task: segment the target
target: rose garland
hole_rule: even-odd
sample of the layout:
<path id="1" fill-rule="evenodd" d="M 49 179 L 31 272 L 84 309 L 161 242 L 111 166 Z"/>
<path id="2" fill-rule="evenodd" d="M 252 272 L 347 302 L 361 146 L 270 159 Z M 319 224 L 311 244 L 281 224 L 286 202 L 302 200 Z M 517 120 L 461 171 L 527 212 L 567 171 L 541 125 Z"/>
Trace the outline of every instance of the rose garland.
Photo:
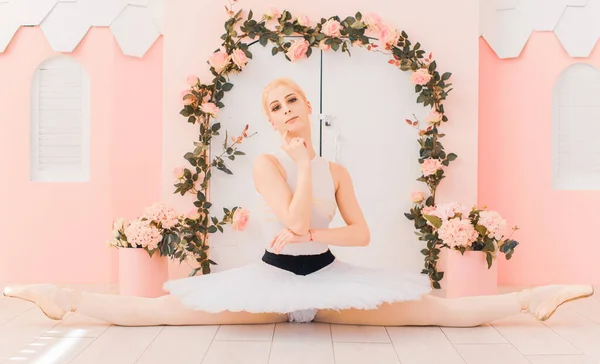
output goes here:
<path id="1" fill-rule="evenodd" d="M 431 54 L 426 57 L 419 43 L 412 45 L 404 31 L 400 32 L 385 22 L 376 14 L 363 15 L 359 12 L 343 19 L 338 16 L 323 18 L 314 25 L 307 16 L 294 17 L 289 11 L 282 11 L 272 8 L 258 20 L 253 19 L 253 12 L 249 11 L 245 20 L 240 16 L 241 10 L 234 13 L 232 3 L 226 8 L 229 18 L 226 22 L 221 47 L 214 52 L 208 60 L 213 79 L 207 83 L 203 83 L 195 76 L 187 77 L 188 87 L 181 95 L 183 106 L 180 114 L 187 118 L 188 122 L 199 126 L 199 139 L 193 152 L 186 153 L 183 158 L 192 166 L 175 170 L 177 180 L 175 193 L 194 193 L 197 199 L 194 203 L 196 208 L 187 215 L 194 217 L 186 220 L 194 233 L 184 237 L 185 252 L 198 256 L 203 273 L 209 273 L 212 262 L 206 256 L 207 247 L 206 243 L 207 235 L 223 230 L 224 224 L 233 222 L 235 213 L 244 210 L 238 207 L 224 210 L 224 215 L 221 220 L 210 216 L 211 203 L 205 200 L 212 167 L 231 175 L 225 159 L 233 160 L 244 153 L 238 150 L 238 146 L 247 136 L 248 126 L 230 145 L 227 136 L 223 145 L 224 152 L 207 162 L 212 136 L 219 134 L 220 123 L 211 124 L 210 120 L 217 117 L 224 105 L 221 99 L 234 87 L 227 76 L 241 72 L 252 57 L 249 46 L 257 42 L 264 47 L 272 43 L 271 55 L 282 54 L 288 61 L 295 62 L 311 56 L 313 47 L 325 51 L 340 51 L 350 54 L 349 47 L 356 46 L 391 55 L 388 63 L 404 71 L 412 72 L 411 79 L 418 95 L 417 102 L 433 108 L 427 118 L 428 127 L 421 130 L 418 119 L 405 121 L 419 130 L 419 161 L 423 175 L 417 180 L 427 184 L 430 194 L 423 206 L 416 204 L 406 216 L 420 232 L 419 239 L 427 242 L 427 249 L 422 250 L 425 257 L 425 268 L 422 272 L 428 274 L 437 289 L 444 273 L 436 271 L 436 264 L 442 243 L 434 234 L 421 212 L 422 207 L 435 205 L 435 190 L 444 177 L 444 168 L 457 157 L 454 153 L 446 154 L 439 140 L 445 135 L 439 133 L 438 128 L 442 122 L 448 121 L 442 102 L 451 90 L 449 80 L 451 72 L 440 74 Z M 370 32 L 378 37 L 378 42 L 371 42 Z M 296 41 L 285 40 L 289 36 L 297 36 Z M 243 41 L 247 39 L 251 40 L 250 44 Z"/>

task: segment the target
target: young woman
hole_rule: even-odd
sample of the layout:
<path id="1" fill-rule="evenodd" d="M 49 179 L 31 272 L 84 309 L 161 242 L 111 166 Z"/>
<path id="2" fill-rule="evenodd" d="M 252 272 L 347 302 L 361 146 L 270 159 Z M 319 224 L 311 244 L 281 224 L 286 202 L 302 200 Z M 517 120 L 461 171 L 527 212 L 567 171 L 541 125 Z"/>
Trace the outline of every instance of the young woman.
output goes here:
<path id="1" fill-rule="evenodd" d="M 271 125 L 281 138 L 281 150 L 276 153 L 259 155 L 254 162 L 254 184 L 263 207 L 256 213 L 264 232 L 265 252 L 261 262 L 221 272 L 169 281 L 163 286 L 171 294 L 156 298 L 147 298 L 91 293 L 47 284 L 5 287 L 4 295 L 34 301 L 49 318 L 62 319 L 67 312 L 76 312 L 117 325 L 131 326 L 172 325 L 254 324 L 290 321 L 369 325 L 431 325 L 464 327 L 475 326 L 518 313 L 531 313 L 540 320 L 548 319 L 560 305 L 571 300 L 591 296 L 594 289 L 589 285 L 550 285 L 507 294 L 449 299 L 438 298 L 430 295 L 429 279 L 426 275 L 358 267 L 337 260 L 328 246 L 364 246 L 370 243 L 370 232 L 355 196 L 351 179 L 345 168 L 316 155 L 311 139 L 310 123 L 311 105 L 301 88 L 290 79 L 276 79 L 265 87 L 262 100 L 264 110 Z M 328 228 L 337 209 L 347 224 L 340 228 Z"/>

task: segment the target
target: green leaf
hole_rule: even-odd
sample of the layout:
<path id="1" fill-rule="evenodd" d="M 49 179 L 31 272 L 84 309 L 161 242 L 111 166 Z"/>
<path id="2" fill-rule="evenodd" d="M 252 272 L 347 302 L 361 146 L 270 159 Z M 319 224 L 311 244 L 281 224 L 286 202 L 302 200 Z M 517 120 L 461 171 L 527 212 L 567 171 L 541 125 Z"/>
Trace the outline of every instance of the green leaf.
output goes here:
<path id="1" fill-rule="evenodd" d="M 272 50 L 272 52 L 271 52 L 274 57 L 279 51 L 278 47 L 273 47 Z"/>
<path id="2" fill-rule="evenodd" d="M 241 151 L 236 151 L 235 150 L 234 155 L 245 155 L 245 153 Z"/>
<path id="3" fill-rule="evenodd" d="M 355 16 L 356 20 L 361 21 L 362 17 L 362 14 L 359 12 L 357 12 Z"/>
<path id="4" fill-rule="evenodd" d="M 447 72 L 442 75 L 442 79 L 443 81 L 447 80 L 451 77 L 451 73 L 449 72 Z"/>
<path id="5" fill-rule="evenodd" d="M 225 83 L 223 86 L 223 90 L 225 91 L 229 91 L 233 88 L 233 84 L 231 83 Z"/>
<path id="6" fill-rule="evenodd" d="M 209 227 L 208 228 L 208 233 L 215 233 L 217 231 L 217 227 L 213 225 Z"/>
<path id="7" fill-rule="evenodd" d="M 440 228 L 442 224 L 442 220 L 438 217 L 433 215 L 425 215 L 424 213 L 423 217 L 428 221 L 435 227 L 438 229 Z"/>
<path id="8" fill-rule="evenodd" d="M 214 124 L 213 124 L 211 128 L 212 132 L 217 132 L 220 128 L 221 126 L 219 122 L 218 122 Z"/>
<path id="9" fill-rule="evenodd" d="M 452 161 L 454 161 L 457 157 L 458 156 L 454 153 L 449 153 L 447 157 L 447 160 Z"/>
<path id="10" fill-rule="evenodd" d="M 422 249 L 421 252 L 423 255 L 428 256 L 429 254 L 429 250 L 427 249 Z"/>
<path id="11" fill-rule="evenodd" d="M 492 265 L 492 257 L 491 253 L 487 252 L 486 253 L 486 260 L 488 267 L 488 269 L 490 269 Z"/>
<path id="12" fill-rule="evenodd" d="M 486 236 L 487 234 L 487 229 L 482 225 L 478 224 L 475 226 L 475 230 L 481 234 L 482 236 Z"/>
<path id="13" fill-rule="evenodd" d="M 441 289 L 441 287 L 439 283 L 440 282 L 434 281 L 432 284 L 433 288 L 437 289 Z"/>
<path id="14" fill-rule="evenodd" d="M 408 213 L 404 213 L 404 214 L 407 218 L 408 219 L 412 221 L 413 219 L 414 221 L 414 219 L 413 215 Z"/>
<path id="15" fill-rule="evenodd" d="M 206 200 L 206 198 L 203 192 L 202 191 L 198 191 L 197 195 L 197 199 L 201 202 L 207 201 Z"/>
<path id="16" fill-rule="evenodd" d="M 253 13 L 251 9 L 248 14 L 247 20 L 248 18 L 248 20 L 252 19 L 253 15 Z"/>

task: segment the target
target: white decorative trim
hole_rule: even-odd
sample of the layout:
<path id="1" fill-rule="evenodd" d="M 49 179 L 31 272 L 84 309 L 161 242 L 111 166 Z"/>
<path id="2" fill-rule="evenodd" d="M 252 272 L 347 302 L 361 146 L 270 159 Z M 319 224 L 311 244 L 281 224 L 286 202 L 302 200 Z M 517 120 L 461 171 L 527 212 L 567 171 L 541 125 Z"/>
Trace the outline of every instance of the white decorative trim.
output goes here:
<path id="1" fill-rule="evenodd" d="M 523 35 L 530 31 L 553 31 L 566 51 L 573 57 L 588 57 L 600 36 L 600 28 L 598 21 L 600 17 L 600 0 L 480 0 L 480 34 L 500 58 L 511 58 L 518 57 L 526 44 L 528 39 Z"/>
<path id="2" fill-rule="evenodd" d="M 124 54 L 141 58 L 163 32 L 164 26 L 164 0 L 0 0 L 0 53 L 4 52 L 16 32 L 20 26 L 35 26 L 40 25 L 53 50 L 60 52 L 72 52 L 84 37 L 90 27 L 95 26 L 110 26 L 118 19 L 119 25 L 110 29 L 126 29 L 129 34 L 114 34 L 120 40 L 119 44 Z"/>

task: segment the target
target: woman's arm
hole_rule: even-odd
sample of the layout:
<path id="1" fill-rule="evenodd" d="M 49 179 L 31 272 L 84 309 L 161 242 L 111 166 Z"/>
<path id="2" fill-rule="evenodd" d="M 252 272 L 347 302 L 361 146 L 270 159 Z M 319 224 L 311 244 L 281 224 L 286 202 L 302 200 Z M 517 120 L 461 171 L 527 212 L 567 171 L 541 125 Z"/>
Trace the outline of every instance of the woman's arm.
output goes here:
<path id="1" fill-rule="evenodd" d="M 348 226 L 337 228 L 311 229 L 304 234 L 297 234 L 292 231 L 285 229 L 275 236 L 270 243 L 275 253 L 281 252 L 285 245 L 293 243 L 306 242 L 310 240 L 310 234 L 312 233 L 313 240 L 333 246 L 367 246 L 370 242 L 370 231 L 367 224 L 360 207 L 356 199 L 351 178 L 346 169 L 341 165 L 330 163 L 332 175 L 334 180 L 336 193 L 336 199 L 340 213 Z"/>
<path id="2" fill-rule="evenodd" d="M 278 219 L 289 229 L 295 234 L 300 235 L 305 235 L 308 231 L 310 224 L 312 205 L 312 173 L 310 160 L 296 163 L 298 169 L 296 190 L 292 193 L 282 173 L 277 166 L 277 161 L 273 156 L 266 154 L 262 154 L 257 157 L 253 166 L 253 173 L 255 188 L 263 197 Z"/>
<path id="3" fill-rule="evenodd" d="M 355 195 L 352 179 L 345 167 L 335 163 L 330 163 L 331 169 L 334 180 L 337 184 L 336 191 L 336 199 L 339 211 L 347 226 L 337 228 L 311 229 L 313 240 L 335 246 L 367 246 L 370 242 L 370 232 L 362 211 Z"/>

